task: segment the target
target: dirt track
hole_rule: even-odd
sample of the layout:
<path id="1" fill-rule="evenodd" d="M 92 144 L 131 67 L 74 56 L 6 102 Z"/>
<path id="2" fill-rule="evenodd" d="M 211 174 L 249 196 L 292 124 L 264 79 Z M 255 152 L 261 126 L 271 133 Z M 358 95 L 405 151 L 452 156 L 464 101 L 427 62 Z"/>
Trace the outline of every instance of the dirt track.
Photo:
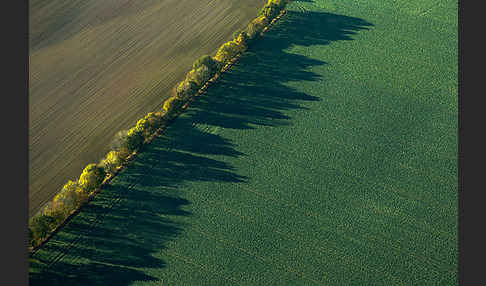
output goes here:
<path id="1" fill-rule="evenodd" d="M 74 1 L 51 0 L 47 1 L 33 0 L 30 4 L 29 18 L 30 24 L 29 68 L 30 72 L 29 123 L 29 217 L 58 192 L 67 179 L 76 179 L 88 163 L 97 162 L 106 154 L 113 135 L 118 131 L 133 126 L 140 117 L 159 108 L 177 81 L 181 80 L 196 58 L 204 54 L 213 54 L 219 45 L 230 39 L 234 31 L 244 27 L 264 4 L 265 0 L 152 0 L 142 1 L 114 0 L 98 1 L 94 0 Z"/>

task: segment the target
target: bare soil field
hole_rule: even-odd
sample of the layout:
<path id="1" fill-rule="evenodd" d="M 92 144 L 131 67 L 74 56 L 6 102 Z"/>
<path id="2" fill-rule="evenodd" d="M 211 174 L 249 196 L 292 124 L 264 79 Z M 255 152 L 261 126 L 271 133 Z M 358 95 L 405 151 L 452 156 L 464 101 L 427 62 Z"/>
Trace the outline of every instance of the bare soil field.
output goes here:
<path id="1" fill-rule="evenodd" d="M 264 4 L 265 0 L 148 0 L 144 1 L 112 0 L 98 1 L 94 0 L 74 1 L 51 0 L 47 1 L 34 0 L 29 2 L 30 35 L 29 42 L 29 216 L 31 216 L 56 194 L 68 179 L 76 179 L 87 164 L 99 161 L 109 149 L 109 144 L 117 131 L 133 126 L 137 120 L 147 113 L 161 108 L 163 102 L 169 95 L 170 90 L 187 72 L 195 59 L 204 54 L 213 54 L 220 45 L 232 37 L 233 32 L 244 27 Z"/>

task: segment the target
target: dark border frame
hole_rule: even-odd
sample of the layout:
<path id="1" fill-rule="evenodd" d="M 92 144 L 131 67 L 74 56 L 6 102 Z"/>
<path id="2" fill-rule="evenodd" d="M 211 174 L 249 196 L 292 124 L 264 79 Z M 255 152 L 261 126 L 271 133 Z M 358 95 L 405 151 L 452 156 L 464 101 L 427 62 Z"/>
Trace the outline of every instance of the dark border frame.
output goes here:
<path id="1" fill-rule="evenodd" d="M 2 252 L 5 266 L 2 272 L 2 281 L 4 285 L 28 285 L 28 234 L 27 230 L 28 222 L 28 150 L 29 146 L 28 125 L 28 88 L 29 72 L 28 68 L 29 54 L 28 47 L 29 1 L 12 1 L 6 2 L 2 10 L 3 37 L 2 46 L 3 55 L 2 68 L 2 90 L 4 102 L 2 111 L 3 133 L 2 148 L 3 154 L 8 160 L 2 164 L 8 168 L 4 168 L 2 179 L 4 183 L 2 190 L 2 205 L 0 217 L 2 218 Z"/>

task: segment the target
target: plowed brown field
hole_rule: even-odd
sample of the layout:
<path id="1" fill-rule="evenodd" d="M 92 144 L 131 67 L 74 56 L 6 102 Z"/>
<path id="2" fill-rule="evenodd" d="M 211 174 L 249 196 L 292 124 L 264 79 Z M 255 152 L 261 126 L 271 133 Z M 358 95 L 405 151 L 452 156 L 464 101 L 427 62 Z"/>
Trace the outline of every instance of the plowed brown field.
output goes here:
<path id="1" fill-rule="evenodd" d="M 149 0 L 141 1 L 119 0 L 90 0 L 76 1 L 52 0 L 46 1 L 32 0 L 29 9 L 30 32 L 29 59 L 30 81 L 29 112 L 29 216 L 33 215 L 38 209 L 56 194 L 68 179 L 76 179 L 87 164 L 99 161 L 108 151 L 110 142 L 117 131 L 131 127 L 142 116 L 161 107 L 170 90 L 186 73 L 195 59 L 204 54 L 213 54 L 220 45 L 232 37 L 233 32 L 244 27 L 264 4 L 265 0 Z"/>

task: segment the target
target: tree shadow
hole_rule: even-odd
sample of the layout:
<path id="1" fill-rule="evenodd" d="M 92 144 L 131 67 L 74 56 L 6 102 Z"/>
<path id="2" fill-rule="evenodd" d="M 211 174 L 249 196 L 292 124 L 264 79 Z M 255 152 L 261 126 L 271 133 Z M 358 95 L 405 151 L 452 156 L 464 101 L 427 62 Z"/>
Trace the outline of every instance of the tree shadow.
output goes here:
<path id="1" fill-rule="evenodd" d="M 136 181 L 142 179 L 144 175 L 134 176 L 126 176 L 133 172 L 133 168 L 129 167 L 116 183 L 104 187 L 94 200 L 84 207 L 81 212 L 45 245 L 34 257 L 38 261 L 30 268 L 39 268 L 39 272 L 30 274 L 30 285 L 127 285 L 133 280 L 156 281 L 151 277 L 136 269 L 141 267 L 156 268 L 162 268 L 166 266 L 165 262 L 153 256 L 154 250 L 163 249 L 164 243 L 178 235 L 182 230 L 180 223 L 176 223 L 170 218 L 176 216 L 187 216 L 191 214 L 181 209 L 184 205 L 189 205 L 188 201 L 173 195 L 169 195 L 162 190 L 153 189 L 148 191 L 138 187 Z"/>
<path id="2" fill-rule="evenodd" d="M 216 133 L 217 128 L 252 129 L 261 126 L 279 127 L 292 124 L 285 110 L 306 109 L 301 103 L 307 101 L 317 101 L 323 99 L 289 88 L 286 83 L 292 81 L 314 81 L 323 80 L 320 75 L 309 71 L 310 67 L 327 63 L 311 58 L 290 53 L 286 50 L 293 46 L 326 45 L 333 41 L 351 40 L 351 35 L 372 25 L 360 19 L 327 13 L 289 11 L 264 37 L 255 41 L 247 53 L 204 94 L 195 100 L 184 114 L 175 120 L 165 133 L 144 147 L 144 151 L 107 186 L 74 218 L 41 249 L 32 257 L 30 273 L 30 285 L 127 285 L 135 281 L 159 281 L 156 277 L 146 274 L 141 268 L 166 268 L 167 263 L 156 256 L 169 240 L 175 239 L 183 230 L 184 224 L 176 221 L 175 217 L 190 216 L 190 212 L 183 209 L 191 203 L 179 197 L 177 191 L 185 182 L 208 181 L 243 183 L 250 178 L 236 174 L 237 170 L 229 164 L 214 158 L 246 156 L 229 140 Z"/>
<path id="3" fill-rule="evenodd" d="M 294 109 L 307 109 L 299 102 L 310 101 L 317 101 L 322 99 L 290 88 L 284 83 L 294 81 L 317 81 L 322 80 L 321 76 L 308 70 L 311 66 L 326 65 L 323 61 L 287 52 L 289 48 L 295 45 L 302 46 L 327 45 L 333 41 L 346 40 L 352 40 L 351 36 L 358 31 L 368 29 L 371 24 L 361 19 L 327 13 L 289 11 L 264 37 L 255 41 L 252 46 L 228 72 L 222 75 L 217 84 L 208 89 L 207 93 L 196 101 L 188 113 L 192 116 L 190 124 L 203 124 L 235 129 L 253 129 L 252 125 L 272 126 L 277 127 L 291 124 L 290 118 L 285 114 L 285 110 Z"/>

